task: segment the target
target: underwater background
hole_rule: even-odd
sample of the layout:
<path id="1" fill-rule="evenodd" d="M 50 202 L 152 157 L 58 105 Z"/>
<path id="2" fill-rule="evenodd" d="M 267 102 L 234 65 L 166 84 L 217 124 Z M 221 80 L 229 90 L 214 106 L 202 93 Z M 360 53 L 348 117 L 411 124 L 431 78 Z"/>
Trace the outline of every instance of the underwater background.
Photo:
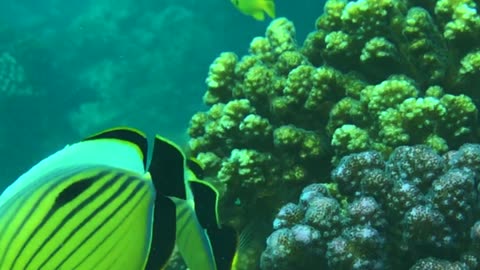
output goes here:
<path id="1" fill-rule="evenodd" d="M 238 230 L 241 242 L 234 269 L 288 270 L 333 269 L 480 269 L 480 152 L 478 118 L 480 95 L 480 0 L 344 0 L 277 2 L 277 19 L 260 22 L 240 13 L 227 1 L 207 3 L 195 1 L 121 1 L 69 2 L 53 1 L 43 2 L 2 1 L 0 37 L 0 150 L 4 153 L 1 179 L 12 179 L 51 152 L 86 135 L 114 125 L 127 125 L 172 138 L 203 165 L 204 178 L 221 191 L 220 212 L 222 221 Z M 186 269 L 178 256 L 173 256 L 169 269 Z"/>

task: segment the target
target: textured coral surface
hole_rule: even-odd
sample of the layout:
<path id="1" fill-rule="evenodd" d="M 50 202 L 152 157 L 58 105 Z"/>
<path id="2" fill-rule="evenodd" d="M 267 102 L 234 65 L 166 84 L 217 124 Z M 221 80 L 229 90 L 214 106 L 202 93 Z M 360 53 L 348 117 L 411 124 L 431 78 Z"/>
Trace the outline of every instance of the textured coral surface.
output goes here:
<path id="1" fill-rule="evenodd" d="M 272 214 L 283 204 L 294 199 L 307 184 L 317 182 L 337 182 L 336 195 L 322 197 L 320 204 L 331 213 L 364 204 L 386 213 L 388 223 L 402 224 L 405 230 L 395 229 L 403 237 L 392 238 L 376 227 L 369 227 L 362 223 L 350 226 L 332 223 L 335 232 L 329 232 L 329 226 L 319 231 L 308 222 L 275 231 L 276 237 L 267 239 L 267 247 L 283 241 L 319 248 L 305 253 L 303 249 L 286 251 L 278 256 L 295 257 L 277 269 L 291 269 L 291 263 L 304 257 L 329 254 L 329 259 L 320 261 L 333 269 L 383 269 L 387 267 L 409 268 L 418 259 L 414 269 L 428 269 L 428 265 L 442 267 L 450 261 L 473 260 L 466 247 L 456 249 L 469 237 L 456 235 L 469 230 L 473 223 L 459 229 L 449 223 L 451 207 L 462 207 L 429 197 L 427 204 L 424 198 L 436 185 L 446 193 L 456 191 L 449 179 L 468 177 L 460 185 L 476 185 L 476 173 L 450 169 L 446 171 L 444 158 L 440 156 L 467 143 L 478 142 L 477 122 L 480 78 L 480 17 L 477 10 L 479 2 L 471 0 L 453 1 L 361 0 L 355 1 L 331 0 L 326 2 L 324 12 L 316 21 L 316 28 L 300 46 L 296 41 L 294 24 L 284 17 L 271 22 L 263 36 L 252 39 L 248 54 L 241 57 L 231 52 L 224 52 L 210 65 L 204 102 L 210 109 L 193 115 L 188 132 L 190 152 L 206 166 L 206 178 L 222 189 L 222 210 L 224 218 L 240 228 L 252 220 L 270 222 L 273 218 Z M 371 166 L 378 168 L 372 177 L 362 182 L 359 174 L 334 180 L 329 173 L 333 166 L 343 166 L 342 157 L 365 152 L 372 153 Z M 421 171 L 422 175 L 412 175 L 418 171 L 405 172 L 403 168 L 384 168 L 384 158 L 399 158 L 402 146 L 423 145 L 413 149 L 426 159 L 433 158 L 428 171 Z M 373 251 L 368 254 L 358 253 L 358 262 L 344 251 L 353 247 Z M 438 248 L 438 252 L 430 254 L 415 253 L 425 245 Z M 384 170 L 391 171 L 396 180 L 385 179 Z M 369 190 L 369 197 L 358 197 L 362 190 Z M 400 252 L 397 263 L 390 254 L 394 251 Z M 438 260 L 420 259 L 438 255 Z M 266 258 L 263 265 L 273 265 Z M 452 256 L 443 256 L 453 249 Z M 409 258 L 400 266 L 402 258 Z M 436 235 L 427 235 L 432 230 Z"/>
<path id="2" fill-rule="evenodd" d="M 279 210 L 273 222 L 274 232 L 268 237 L 261 261 L 261 269 L 315 269 L 319 266 L 329 269 L 478 269 L 480 265 L 480 215 L 479 186 L 480 144 L 466 144 L 456 151 L 451 151 L 443 156 L 438 155 L 430 148 L 423 145 L 397 147 L 386 160 L 379 152 L 369 151 L 349 155 L 343 158 L 331 174 L 332 184 L 312 184 L 304 188 L 297 203 L 288 203 Z"/>

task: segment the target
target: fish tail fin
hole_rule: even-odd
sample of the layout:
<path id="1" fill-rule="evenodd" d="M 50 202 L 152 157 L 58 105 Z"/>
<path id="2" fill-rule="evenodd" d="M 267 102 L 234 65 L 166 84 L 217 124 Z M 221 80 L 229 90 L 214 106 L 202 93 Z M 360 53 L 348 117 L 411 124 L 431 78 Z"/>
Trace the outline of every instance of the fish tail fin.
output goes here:
<path id="1" fill-rule="evenodd" d="M 259 21 L 263 21 L 265 18 L 264 12 L 262 11 L 257 11 L 259 12 L 254 12 L 251 16 L 255 19 Z"/>
<path id="2" fill-rule="evenodd" d="M 249 264 L 245 269 L 245 262 L 254 260 L 246 260 L 246 258 L 255 257 L 260 254 L 253 254 L 252 251 L 260 250 L 255 245 L 255 238 L 259 236 L 257 231 L 258 226 L 258 222 L 253 221 L 248 223 L 239 233 L 231 226 L 224 224 L 220 227 L 207 229 L 213 252 L 215 256 L 216 264 L 218 270 L 227 270 L 250 269 L 254 266 Z"/>
<path id="3" fill-rule="evenodd" d="M 241 261 L 240 257 L 243 256 L 248 253 L 248 249 L 251 248 L 252 243 L 254 238 L 255 222 L 249 222 L 241 231 L 237 238 L 236 248 L 231 264 L 231 269 L 229 270 L 235 270 L 239 269 L 240 261 Z"/>
<path id="4" fill-rule="evenodd" d="M 267 14 L 267 15 L 273 19 L 276 15 L 275 14 L 275 4 L 274 0 L 264 0 L 263 3 L 263 9 Z"/>
<path id="5" fill-rule="evenodd" d="M 224 225 L 220 228 L 218 227 L 214 227 L 207 229 L 207 231 L 215 259 L 216 269 L 221 270 L 229 270 L 233 269 L 236 258 L 236 253 L 238 241 L 238 236 L 236 231 L 232 227 Z"/>

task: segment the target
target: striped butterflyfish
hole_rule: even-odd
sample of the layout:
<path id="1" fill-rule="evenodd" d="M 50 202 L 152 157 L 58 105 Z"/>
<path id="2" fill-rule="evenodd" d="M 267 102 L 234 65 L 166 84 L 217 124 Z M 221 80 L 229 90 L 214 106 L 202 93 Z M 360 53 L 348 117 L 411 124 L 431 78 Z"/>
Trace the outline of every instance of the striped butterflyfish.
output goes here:
<path id="1" fill-rule="evenodd" d="M 130 270 L 157 270 L 163 268 L 173 250 L 176 234 L 176 205 L 168 196 L 181 194 L 178 190 L 184 189 L 183 169 L 152 163 L 147 171 L 147 141 L 145 135 L 138 131 L 126 128 L 116 128 L 99 133 L 77 143 L 68 146 L 41 161 L 21 176 L 0 195 L 0 269 L 17 270 L 93 269 L 100 270 L 115 269 Z M 162 160 L 169 162 L 170 157 L 157 158 L 170 152 L 178 151 L 171 143 L 157 136 L 154 149 L 151 160 Z M 163 172 L 166 167 L 171 169 Z"/>

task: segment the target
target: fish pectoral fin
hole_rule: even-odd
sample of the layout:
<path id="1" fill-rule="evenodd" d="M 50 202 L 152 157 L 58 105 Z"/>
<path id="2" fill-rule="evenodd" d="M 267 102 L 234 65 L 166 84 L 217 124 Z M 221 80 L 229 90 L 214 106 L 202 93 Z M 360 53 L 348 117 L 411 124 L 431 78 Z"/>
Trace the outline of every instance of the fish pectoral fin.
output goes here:
<path id="1" fill-rule="evenodd" d="M 188 268 L 194 270 L 211 270 L 215 269 L 215 260 L 208 235 L 206 230 L 202 227 L 197 218 L 193 205 L 186 201 L 175 198 L 171 199 L 176 203 L 177 209 L 177 233 L 176 244 L 178 249 Z"/>
<path id="2" fill-rule="evenodd" d="M 262 21 L 265 19 L 264 11 L 262 10 L 258 11 L 257 11 L 251 14 L 252 17 L 257 20 Z"/>
<path id="3" fill-rule="evenodd" d="M 268 14 L 267 15 L 273 19 L 276 15 L 275 14 L 275 4 L 273 0 L 265 0 L 263 3 L 263 11 Z"/>
<path id="4" fill-rule="evenodd" d="M 148 257 L 145 266 L 145 270 L 154 270 L 163 269 L 173 251 L 176 239 L 176 205 L 172 200 L 164 196 L 157 194 L 155 201 L 151 232 L 152 234 L 150 247 Z"/>
<path id="5" fill-rule="evenodd" d="M 219 195 L 217 190 L 209 183 L 204 181 L 198 180 L 190 180 L 189 183 L 193 194 L 195 205 L 195 212 L 198 219 L 203 228 L 207 229 L 219 226 L 218 207 L 218 201 Z"/>
<path id="6" fill-rule="evenodd" d="M 186 200 L 185 179 L 184 175 L 185 169 L 185 157 L 183 153 L 177 145 L 163 137 L 157 135 L 155 139 L 152 157 L 150 164 L 149 171 L 151 175 L 152 181 L 157 192 L 158 193 L 167 196 Z"/>

